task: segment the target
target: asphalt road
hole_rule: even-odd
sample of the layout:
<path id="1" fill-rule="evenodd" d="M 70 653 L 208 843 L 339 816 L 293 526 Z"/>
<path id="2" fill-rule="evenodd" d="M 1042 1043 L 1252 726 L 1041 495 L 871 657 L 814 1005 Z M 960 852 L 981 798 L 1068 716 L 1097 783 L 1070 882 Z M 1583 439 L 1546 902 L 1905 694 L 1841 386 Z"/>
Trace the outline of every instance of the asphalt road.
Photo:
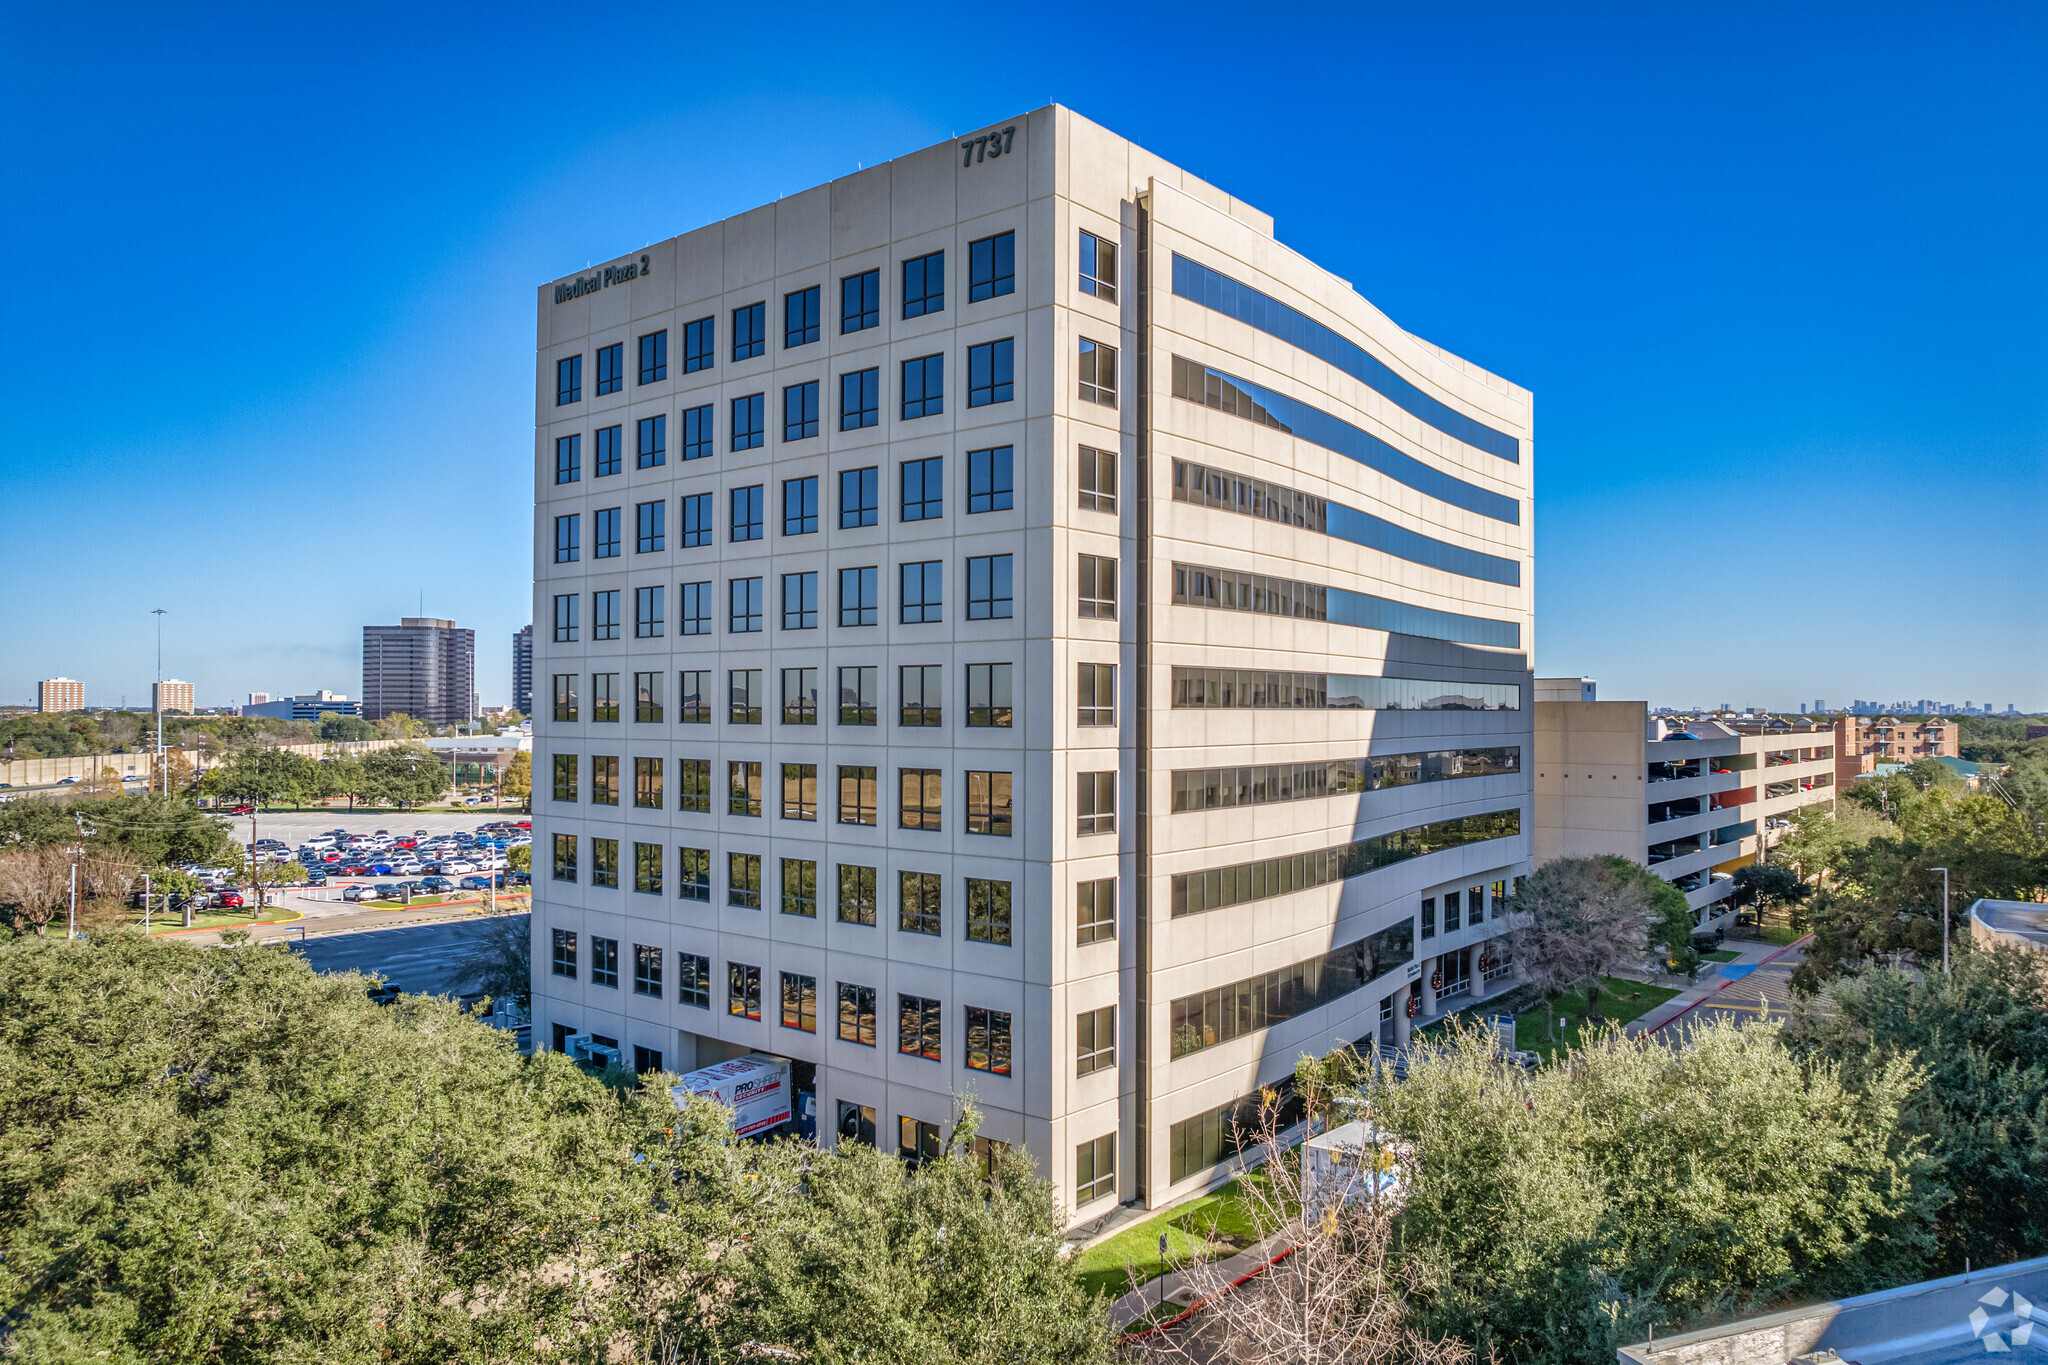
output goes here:
<path id="1" fill-rule="evenodd" d="M 477 916 L 430 925 L 335 935 L 287 944 L 320 972 L 359 971 L 378 974 L 407 993 L 459 994 L 462 987 L 457 962 L 491 921 Z M 528 922 L 527 915 L 514 917 L 523 929 Z"/>
<path id="2" fill-rule="evenodd" d="M 1803 962 L 1803 951 L 1795 948 L 1775 960 L 1758 966 L 1739 979 L 1708 996 L 1699 1004 L 1666 1026 L 1666 1031 L 1680 1031 L 1691 1025 L 1726 1019 L 1742 1024 L 1766 1021 L 1780 1022 L 1788 1016 L 1790 999 L 1789 980 L 1792 970 Z"/>

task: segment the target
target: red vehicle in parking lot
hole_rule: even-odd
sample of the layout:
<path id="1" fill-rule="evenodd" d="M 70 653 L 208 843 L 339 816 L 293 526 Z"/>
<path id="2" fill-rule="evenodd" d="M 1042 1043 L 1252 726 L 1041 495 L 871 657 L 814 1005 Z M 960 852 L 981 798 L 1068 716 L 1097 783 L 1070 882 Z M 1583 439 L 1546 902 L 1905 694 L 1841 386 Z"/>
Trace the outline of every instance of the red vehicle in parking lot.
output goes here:
<path id="1" fill-rule="evenodd" d="M 219 893 L 214 899 L 215 906 L 219 908 L 236 909 L 245 909 L 245 900 L 241 893 L 230 890 Z"/>
<path id="2" fill-rule="evenodd" d="M 363 876 L 368 874 L 368 867 L 361 863 L 351 863 L 339 869 L 343 876 Z"/>
<path id="3" fill-rule="evenodd" d="M 226 813 L 232 815 L 253 815 L 254 811 L 253 807 L 247 804 L 240 804 L 227 808 Z"/>

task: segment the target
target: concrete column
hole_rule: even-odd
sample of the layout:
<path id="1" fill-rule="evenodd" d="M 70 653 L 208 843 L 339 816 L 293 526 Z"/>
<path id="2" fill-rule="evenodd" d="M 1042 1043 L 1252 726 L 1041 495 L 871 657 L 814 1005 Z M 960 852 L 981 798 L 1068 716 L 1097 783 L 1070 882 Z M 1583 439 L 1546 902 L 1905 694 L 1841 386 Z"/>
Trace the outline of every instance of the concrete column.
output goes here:
<path id="1" fill-rule="evenodd" d="M 1395 1043 L 1397 1047 L 1404 1049 L 1408 1046 L 1411 1036 L 1411 1024 L 1407 1011 L 1407 1007 L 1413 987 L 1405 984 L 1396 992 L 1394 1009 Z"/>
<path id="2" fill-rule="evenodd" d="M 1436 995 L 1432 983 L 1432 975 L 1438 968 L 1440 958 L 1432 956 L 1423 959 L 1421 965 L 1421 974 L 1415 985 L 1421 999 L 1420 1017 L 1431 1017 L 1436 1011 Z"/>

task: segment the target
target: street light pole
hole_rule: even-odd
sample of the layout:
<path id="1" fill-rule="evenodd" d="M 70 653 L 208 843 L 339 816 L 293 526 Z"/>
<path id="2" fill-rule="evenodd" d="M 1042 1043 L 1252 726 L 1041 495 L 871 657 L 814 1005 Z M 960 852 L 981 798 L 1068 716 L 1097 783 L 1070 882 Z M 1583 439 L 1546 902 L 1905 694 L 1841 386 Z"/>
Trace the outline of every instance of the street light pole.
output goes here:
<path id="1" fill-rule="evenodd" d="M 153 708 L 155 713 L 156 735 L 155 763 L 163 782 L 163 793 L 168 795 L 168 776 L 164 769 L 164 756 L 162 722 L 161 689 L 163 676 L 162 663 L 162 617 L 165 613 L 164 609 L 159 608 L 151 610 L 157 619 L 157 683 L 153 696 Z"/>
<path id="2" fill-rule="evenodd" d="M 1946 867 L 1928 869 L 1942 873 L 1943 886 L 1943 965 L 1942 969 L 1945 976 L 1950 970 L 1949 927 L 1949 871 Z"/>

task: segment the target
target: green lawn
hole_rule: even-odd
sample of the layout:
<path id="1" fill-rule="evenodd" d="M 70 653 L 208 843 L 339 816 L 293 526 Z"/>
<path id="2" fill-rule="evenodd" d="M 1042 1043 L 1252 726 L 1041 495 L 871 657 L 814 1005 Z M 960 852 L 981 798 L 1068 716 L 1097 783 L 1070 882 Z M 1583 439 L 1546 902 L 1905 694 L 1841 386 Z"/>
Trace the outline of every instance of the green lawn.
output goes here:
<path id="1" fill-rule="evenodd" d="M 1149 1282 L 1160 1274 L 1159 1236 L 1168 1236 L 1169 1264 L 1227 1258 L 1260 1239 L 1236 1180 L 1212 1193 L 1132 1225 L 1077 1255 L 1075 1263 L 1085 1290 L 1120 1297 L 1138 1285 Z"/>
<path id="2" fill-rule="evenodd" d="M 1704 960 L 1722 963 L 1729 963 L 1737 961 L 1740 955 L 1738 951 L 1722 949 L 1702 955 Z"/>
<path id="3" fill-rule="evenodd" d="M 245 910 L 210 911 L 194 913 L 192 929 L 217 929 L 249 926 L 253 923 L 271 923 L 297 920 L 302 917 L 299 912 L 268 904 L 259 918 L 254 918 Z M 152 911 L 149 923 L 151 936 L 182 930 L 184 926 L 182 911 Z M 134 921 L 134 927 L 140 929 L 143 922 L 139 918 Z"/>
<path id="4" fill-rule="evenodd" d="M 1776 946 L 1787 946 L 1803 936 L 1803 931 L 1798 931 L 1788 925 L 1769 925 L 1762 928 L 1761 936 L 1764 941 Z"/>
<path id="5" fill-rule="evenodd" d="M 1569 1024 L 1561 1023 L 1557 1030 L 1558 1040 L 1554 1045 L 1545 1039 L 1545 1012 L 1541 1007 L 1517 1016 L 1516 1043 L 1517 1049 L 1535 1052 L 1548 1059 L 1579 1043 L 1587 1004 L 1584 991 L 1576 991 L 1561 997 L 1553 1008 L 1560 1021 L 1569 1018 Z M 1626 980 L 1604 977 L 1600 1003 L 1603 1019 L 1626 1024 L 1677 995 L 1678 991 Z"/>

